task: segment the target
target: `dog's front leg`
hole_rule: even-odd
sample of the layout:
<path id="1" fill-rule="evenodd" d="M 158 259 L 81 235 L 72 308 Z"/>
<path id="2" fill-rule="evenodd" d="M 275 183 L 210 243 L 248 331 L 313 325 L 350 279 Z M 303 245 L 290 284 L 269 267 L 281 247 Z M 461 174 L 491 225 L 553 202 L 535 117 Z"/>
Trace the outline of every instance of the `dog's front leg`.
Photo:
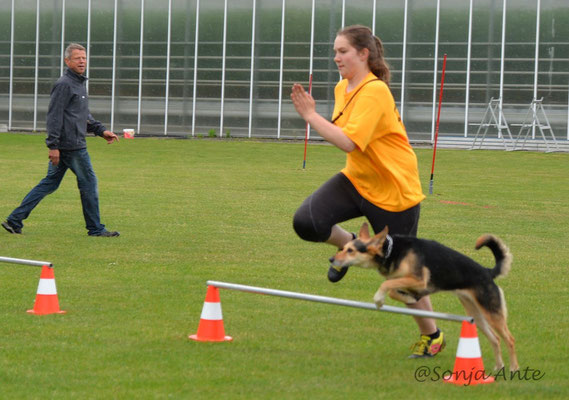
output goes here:
<path id="1" fill-rule="evenodd" d="M 390 280 L 384 281 L 374 296 L 374 301 L 377 306 L 380 307 L 385 303 L 385 297 L 388 292 L 395 291 L 399 289 L 405 290 L 406 289 L 421 289 L 426 287 L 426 283 L 412 276 L 408 276 Z"/>
<path id="2" fill-rule="evenodd" d="M 393 299 L 401 302 L 407 305 L 413 304 L 417 303 L 417 299 L 410 294 L 402 291 L 401 290 L 391 289 L 388 293 L 389 296 Z"/>
<path id="3" fill-rule="evenodd" d="M 383 284 L 377 291 L 375 294 L 373 299 L 375 304 L 376 304 L 377 308 L 381 308 L 384 304 L 385 303 L 386 291 L 382 289 Z"/>

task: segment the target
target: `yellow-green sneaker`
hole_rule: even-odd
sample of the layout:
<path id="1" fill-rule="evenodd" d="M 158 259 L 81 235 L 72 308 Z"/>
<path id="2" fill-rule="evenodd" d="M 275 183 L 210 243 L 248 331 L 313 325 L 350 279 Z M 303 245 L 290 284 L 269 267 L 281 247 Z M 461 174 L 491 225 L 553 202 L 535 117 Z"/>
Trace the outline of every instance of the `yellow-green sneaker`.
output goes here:
<path id="1" fill-rule="evenodd" d="M 439 337 L 435 339 L 431 339 L 430 337 L 425 335 L 421 335 L 421 339 L 411 347 L 412 353 L 408 358 L 426 358 L 433 357 L 444 349 L 446 345 L 446 342 L 444 338 L 444 333 L 440 331 Z"/>

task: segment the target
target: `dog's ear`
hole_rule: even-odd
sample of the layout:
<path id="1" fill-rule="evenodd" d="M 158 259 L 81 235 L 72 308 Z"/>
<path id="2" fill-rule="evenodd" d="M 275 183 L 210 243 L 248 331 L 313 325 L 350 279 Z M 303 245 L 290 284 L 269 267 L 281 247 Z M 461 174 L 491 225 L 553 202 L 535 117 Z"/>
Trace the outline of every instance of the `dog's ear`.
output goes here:
<path id="1" fill-rule="evenodd" d="M 379 239 L 383 242 L 388 234 L 389 231 L 388 226 L 385 226 L 383 230 L 374 236 L 373 240 Z"/>
<path id="2" fill-rule="evenodd" d="M 368 240 L 370 237 L 369 230 L 367 222 L 364 222 L 361 227 L 358 235 L 360 239 L 364 240 Z"/>
<path id="3" fill-rule="evenodd" d="M 386 237 L 388 233 L 388 227 L 386 226 L 383 230 L 374 236 L 370 241 L 367 248 L 368 253 L 383 256 L 383 244 L 386 239 Z"/>

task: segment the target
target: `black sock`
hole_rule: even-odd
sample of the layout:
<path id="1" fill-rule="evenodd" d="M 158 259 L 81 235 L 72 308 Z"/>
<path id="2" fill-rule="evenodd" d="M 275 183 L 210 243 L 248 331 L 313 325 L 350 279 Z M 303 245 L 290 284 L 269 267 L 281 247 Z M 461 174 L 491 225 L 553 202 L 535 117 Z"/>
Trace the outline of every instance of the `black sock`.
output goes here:
<path id="1" fill-rule="evenodd" d="M 435 333 L 428 335 L 431 339 L 432 340 L 437 339 L 440 335 L 440 331 L 438 328 L 437 331 Z"/>

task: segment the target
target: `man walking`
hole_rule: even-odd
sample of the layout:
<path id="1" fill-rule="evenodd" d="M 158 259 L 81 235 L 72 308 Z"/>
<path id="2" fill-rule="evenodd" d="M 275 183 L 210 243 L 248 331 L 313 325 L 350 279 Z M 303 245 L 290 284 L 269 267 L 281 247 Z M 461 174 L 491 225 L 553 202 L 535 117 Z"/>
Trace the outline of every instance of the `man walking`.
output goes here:
<path id="1" fill-rule="evenodd" d="M 87 79 L 84 75 L 87 63 L 85 47 L 72 42 L 65 50 L 65 62 L 68 67 L 63 75 L 55 84 L 51 92 L 50 102 L 47 115 L 47 135 L 46 144 L 49 149 L 49 162 L 47 175 L 28 194 L 20 204 L 1 225 L 11 234 L 22 234 L 23 222 L 44 197 L 54 192 L 59 186 L 67 170 L 70 169 L 76 176 L 82 204 L 83 213 L 89 236 L 108 237 L 118 237 L 120 232 L 106 230 L 100 219 L 97 178 L 94 172 L 86 146 L 86 133 L 91 132 L 105 139 L 110 144 L 120 139 L 112 132 L 107 130 L 103 124 L 92 117 L 89 111 L 87 93 L 85 83 Z"/>

